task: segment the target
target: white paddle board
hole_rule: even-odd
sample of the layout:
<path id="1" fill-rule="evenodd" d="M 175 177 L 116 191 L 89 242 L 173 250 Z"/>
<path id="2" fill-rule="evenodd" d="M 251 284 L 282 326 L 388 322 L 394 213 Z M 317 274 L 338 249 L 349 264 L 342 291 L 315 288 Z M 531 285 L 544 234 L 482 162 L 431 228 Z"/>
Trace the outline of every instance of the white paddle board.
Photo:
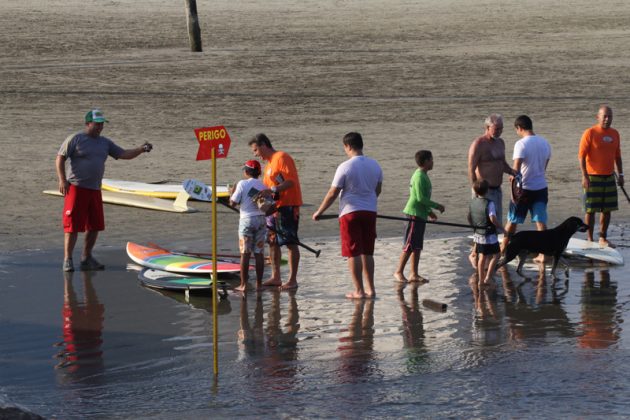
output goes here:
<path id="1" fill-rule="evenodd" d="M 154 197 L 165 199 L 175 199 L 180 193 L 184 191 L 182 184 L 154 184 L 105 178 L 102 181 L 101 190 L 123 193 L 131 194 Z M 227 185 L 217 186 L 217 196 L 221 198 L 225 197 L 229 197 L 229 190 Z"/>
<path id="2" fill-rule="evenodd" d="M 175 203 L 172 201 L 154 197 L 130 194 L 126 193 L 107 191 L 101 191 L 103 202 L 105 203 L 129 206 L 154 210 L 163 211 L 182 213 L 188 213 L 197 212 L 197 210 L 187 206 L 181 202 Z M 62 196 L 60 192 L 56 190 L 46 190 L 42 193 L 60 197 Z"/>
<path id="3" fill-rule="evenodd" d="M 620 265 L 624 264 L 624 259 L 620 252 L 616 249 L 608 247 L 602 248 L 598 242 L 585 240 L 576 238 L 571 238 L 565 251 L 565 254 L 572 256 L 577 256 L 589 258 L 595 260 L 606 262 L 615 265 Z"/>
<path id="4" fill-rule="evenodd" d="M 617 249 L 611 248 L 609 247 L 601 248 L 598 243 L 576 238 L 571 238 L 568 243 L 567 247 L 563 254 L 574 257 L 581 257 L 604 262 L 615 265 L 620 265 L 624 264 L 624 259 Z M 503 235 L 498 235 L 499 242 L 503 241 Z M 472 239 L 472 235 L 468 237 Z"/>

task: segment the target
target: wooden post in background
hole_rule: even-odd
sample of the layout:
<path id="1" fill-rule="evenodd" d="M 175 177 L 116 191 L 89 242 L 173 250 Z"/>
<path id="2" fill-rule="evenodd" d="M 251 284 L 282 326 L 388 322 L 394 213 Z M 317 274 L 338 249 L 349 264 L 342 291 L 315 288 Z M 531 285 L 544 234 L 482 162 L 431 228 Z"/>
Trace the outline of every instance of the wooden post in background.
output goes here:
<path id="1" fill-rule="evenodd" d="M 187 24 L 191 49 L 191 51 L 196 52 L 202 52 L 202 48 L 201 35 L 198 16 L 197 11 L 196 0 L 185 0 L 187 13 Z"/>

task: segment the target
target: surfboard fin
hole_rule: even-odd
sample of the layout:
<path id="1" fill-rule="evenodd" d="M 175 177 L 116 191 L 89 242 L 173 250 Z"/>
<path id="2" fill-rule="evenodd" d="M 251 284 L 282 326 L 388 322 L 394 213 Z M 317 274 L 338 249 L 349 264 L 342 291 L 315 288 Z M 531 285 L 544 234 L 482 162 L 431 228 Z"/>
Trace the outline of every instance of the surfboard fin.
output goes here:
<path id="1" fill-rule="evenodd" d="M 191 197 L 186 191 L 182 191 L 180 192 L 179 192 L 175 200 L 173 205 L 175 208 L 183 210 L 187 212 L 196 212 L 197 210 L 190 207 L 188 207 L 187 203 L 190 197 Z"/>

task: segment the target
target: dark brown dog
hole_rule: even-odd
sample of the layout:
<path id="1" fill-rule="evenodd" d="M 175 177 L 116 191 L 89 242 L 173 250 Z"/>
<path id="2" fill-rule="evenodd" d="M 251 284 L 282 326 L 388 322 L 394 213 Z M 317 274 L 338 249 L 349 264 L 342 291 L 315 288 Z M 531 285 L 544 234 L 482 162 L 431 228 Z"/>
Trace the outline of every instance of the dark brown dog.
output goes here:
<path id="1" fill-rule="evenodd" d="M 518 232 L 511 237 L 505 250 L 504 255 L 497 264 L 497 268 L 505 265 L 518 256 L 519 260 L 516 272 L 523 277 L 521 271 L 528 253 L 534 253 L 547 255 L 553 257 L 553 262 L 551 272 L 552 279 L 555 279 L 555 271 L 562 255 L 570 239 L 577 231 L 584 232 L 588 229 L 588 225 L 584 224 L 580 218 L 576 217 L 570 217 L 555 228 L 542 231 L 524 231 Z"/>

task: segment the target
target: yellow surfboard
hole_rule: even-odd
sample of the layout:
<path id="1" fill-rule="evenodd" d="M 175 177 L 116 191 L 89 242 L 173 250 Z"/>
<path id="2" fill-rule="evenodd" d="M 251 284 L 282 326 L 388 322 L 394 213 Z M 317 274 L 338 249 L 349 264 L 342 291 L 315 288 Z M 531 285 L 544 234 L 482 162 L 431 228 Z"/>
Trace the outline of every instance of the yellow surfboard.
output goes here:
<path id="1" fill-rule="evenodd" d="M 161 211 L 175 212 L 180 213 L 191 213 L 196 212 L 199 210 L 186 206 L 186 200 L 188 195 L 184 190 L 176 202 L 160 198 L 126 193 L 107 191 L 102 191 L 102 198 L 104 203 L 115 204 Z M 62 196 L 60 192 L 56 190 L 46 190 L 42 193 L 55 196 Z"/>
<path id="2" fill-rule="evenodd" d="M 101 186 L 102 190 L 123 193 L 154 197 L 165 199 L 176 199 L 179 194 L 184 190 L 182 184 L 153 184 L 104 178 Z M 227 185 L 217 186 L 217 198 L 229 198 L 229 190 Z"/>

